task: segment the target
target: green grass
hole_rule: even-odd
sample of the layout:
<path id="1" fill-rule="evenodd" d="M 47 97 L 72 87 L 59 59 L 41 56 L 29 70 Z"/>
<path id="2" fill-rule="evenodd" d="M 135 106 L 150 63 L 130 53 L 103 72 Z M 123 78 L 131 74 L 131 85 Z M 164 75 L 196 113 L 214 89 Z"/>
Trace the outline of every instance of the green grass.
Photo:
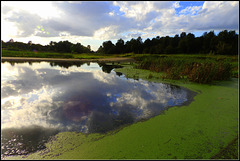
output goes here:
<path id="1" fill-rule="evenodd" d="M 237 135 L 230 143 L 217 154 L 210 159 L 227 159 L 225 158 L 232 159 L 237 159 L 238 157 L 239 151 L 238 147 L 239 149 L 239 139 Z"/>
<path id="2" fill-rule="evenodd" d="M 47 52 L 42 52 L 24 51 L 17 51 L 7 50 L 3 49 L 2 52 L 2 56 L 5 57 L 27 57 L 44 58 L 64 58 L 69 59 L 67 58 L 82 59 L 98 59 L 105 58 L 122 57 L 130 57 L 134 55 L 130 53 L 124 54 L 120 54 L 112 55 L 100 54 L 102 55 L 95 53 L 85 53 L 79 54 L 65 53 Z"/>
<path id="3" fill-rule="evenodd" d="M 16 51 L 6 50 L 2 50 L 2 56 L 5 57 L 27 57 L 44 58 L 73 58 L 73 55 L 69 53 L 61 53 L 45 52 L 41 52 L 25 51 Z"/>
<path id="4" fill-rule="evenodd" d="M 122 72 L 130 78 L 136 77 L 161 83 L 162 82 L 179 85 L 190 89 L 199 93 L 194 97 L 194 101 L 189 106 L 175 107 L 171 108 L 163 114 L 157 116 L 145 121 L 136 123 L 125 127 L 117 131 L 113 131 L 106 134 L 92 134 L 86 135 L 73 132 L 64 132 L 57 135 L 55 140 L 46 144 L 47 149 L 29 155 L 25 158 L 20 156 L 16 157 L 9 157 L 5 159 L 209 159 L 211 158 L 238 159 L 238 148 L 237 144 L 234 140 L 238 134 L 238 123 L 239 119 L 238 114 L 238 79 L 232 79 L 228 81 L 215 82 L 215 84 L 209 85 L 206 84 L 202 85 L 182 80 L 162 80 L 158 78 L 161 73 L 152 72 L 147 70 L 137 69 L 128 64 L 123 68 L 114 69 L 115 71 Z M 148 79 L 150 74 L 152 78 Z"/>

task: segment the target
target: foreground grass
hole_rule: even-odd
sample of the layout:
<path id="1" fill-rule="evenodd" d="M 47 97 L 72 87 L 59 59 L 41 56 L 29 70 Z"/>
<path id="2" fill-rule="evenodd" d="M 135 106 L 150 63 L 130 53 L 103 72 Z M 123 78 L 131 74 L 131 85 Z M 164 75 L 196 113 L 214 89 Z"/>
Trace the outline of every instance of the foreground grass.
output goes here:
<path id="1" fill-rule="evenodd" d="M 238 159 L 238 144 L 234 141 L 238 135 L 238 79 L 234 79 L 227 81 L 216 82 L 211 85 L 202 85 L 180 80 L 162 80 L 158 78 L 160 73 L 152 72 L 147 70 L 137 69 L 130 65 L 127 65 L 123 68 L 114 69 L 116 71 L 121 72 L 130 78 L 140 78 L 160 83 L 165 82 L 183 86 L 199 93 L 194 97 L 194 101 L 188 106 L 176 107 L 171 108 L 163 114 L 157 116 L 146 121 L 136 123 L 125 127 L 118 131 L 113 131 L 106 134 L 92 134 L 86 135 L 73 132 L 66 132 L 57 134 L 54 140 L 46 144 L 47 149 L 31 154 L 26 157 L 9 157 L 5 159 L 208 159 L 213 158 L 234 159 Z"/>

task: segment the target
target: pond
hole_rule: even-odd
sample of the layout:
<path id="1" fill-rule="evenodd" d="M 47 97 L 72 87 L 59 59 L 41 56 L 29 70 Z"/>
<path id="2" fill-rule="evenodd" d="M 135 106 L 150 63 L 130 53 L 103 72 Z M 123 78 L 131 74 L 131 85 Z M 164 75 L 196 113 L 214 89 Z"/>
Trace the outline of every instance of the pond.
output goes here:
<path id="1" fill-rule="evenodd" d="M 114 71 L 114 68 L 120 68 L 120 65 L 107 64 L 103 63 L 45 62 L 24 62 L 20 63 L 10 62 L 1 62 L 1 69 L 1 139 L 2 157 L 10 155 L 23 155 L 45 148 L 44 144 L 53 136 L 59 132 L 68 131 L 74 131 L 84 133 L 104 133 L 141 120 L 145 120 L 162 113 L 170 107 L 177 106 L 186 105 L 192 101 L 195 93 L 182 87 L 168 84 L 150 82 L 143 80 L 128 79 L 121 73 Z"/>

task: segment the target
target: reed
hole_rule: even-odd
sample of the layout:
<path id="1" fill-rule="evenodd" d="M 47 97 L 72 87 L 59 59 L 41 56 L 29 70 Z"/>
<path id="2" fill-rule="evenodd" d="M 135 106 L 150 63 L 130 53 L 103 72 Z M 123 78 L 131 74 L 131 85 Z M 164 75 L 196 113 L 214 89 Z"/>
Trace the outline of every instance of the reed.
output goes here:
<path id="1" fill-rule="evenodd" d="M 138 63 L 137 68 L 143 69 L 147 69 L 151 71 L 160 72 L 164 72 L 165 74 L 162 78 L 172 79 L 177 80 L 182 78 L 186 78 L 193 82 L 200 83 L 210 83 L 215 80 L 226 80 L 230 78 L 231 78 L 232 72 L 232 67 L 230 61 L 227 59 L 221 59 L 205 58 L 207 59 L 192 58 L 162 57 L 154 58 L 148 57 L 144 57 L 146 58 L 138 59 Z"/>

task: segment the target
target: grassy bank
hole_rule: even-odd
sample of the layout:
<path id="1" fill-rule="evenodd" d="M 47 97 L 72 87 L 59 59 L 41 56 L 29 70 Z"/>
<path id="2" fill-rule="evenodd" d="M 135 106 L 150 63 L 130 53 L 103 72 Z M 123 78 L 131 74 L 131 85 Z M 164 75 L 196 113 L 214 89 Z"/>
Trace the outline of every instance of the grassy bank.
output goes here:
<path id="1" fill-rule="evenodd" d="M 130 78 L 140 78 L 160 83 L 165 82 L 183 86 L 199 93 L 194 97 L 194 101 L 189 106 L 175 107 L 171 108 L 163 114 L 157 116 L 146 121 L 136 123 L 125 127 L 118 131 L 113 131 L 106 134 L 92 134 L 86 135 L 73 132 L 68 132 L 60 133 L 50 142 L 46 144 L 47 149 L 31 154 L 25 157 L 9 157 L 5 159 L 202 159 L 219 158 L 230 159 L 238 157 L 238 145 L 235 140 L 238 135 L 238 79 L 234 78 L 227 81 L 215 82 L 213 85 L 192 83 L 186 80 L 163 80 L 159 79 L 160 73 L 142 69 L 136 69 L 131 65 L 127 65 L 123 68 L 114 69 L 116 71 L 121 72 Z M 228 150 L 229 156 L 224 152 Z"/>
<path id="2" fill-rule="evenodd" d="M 84 53 L 80 54 L 64 53 L 46 52 L 42 52 L 24 51 L 15 51 L 7 50 L 3 49 L 2 52 L 2 56 L 5 57 L 23 57 L 46 58 L 63 58 L 70 59 L 68 58 L 81 59 L 97 59 L 104 58 L 121 57 L 129 57 L 131 54 L 111 55 L 102 55 L 95 53 Z"/>
<path id="3" fill-rule="evenodd" d="M 69 53 L 59 53 L 45 52 L 41 52 L 25 51 L 16 51 L 6 50 L 2 49 L 2 56 L 5 57 L 27 57 L 44 58 L 73 58 L 73 55 Z"/>

